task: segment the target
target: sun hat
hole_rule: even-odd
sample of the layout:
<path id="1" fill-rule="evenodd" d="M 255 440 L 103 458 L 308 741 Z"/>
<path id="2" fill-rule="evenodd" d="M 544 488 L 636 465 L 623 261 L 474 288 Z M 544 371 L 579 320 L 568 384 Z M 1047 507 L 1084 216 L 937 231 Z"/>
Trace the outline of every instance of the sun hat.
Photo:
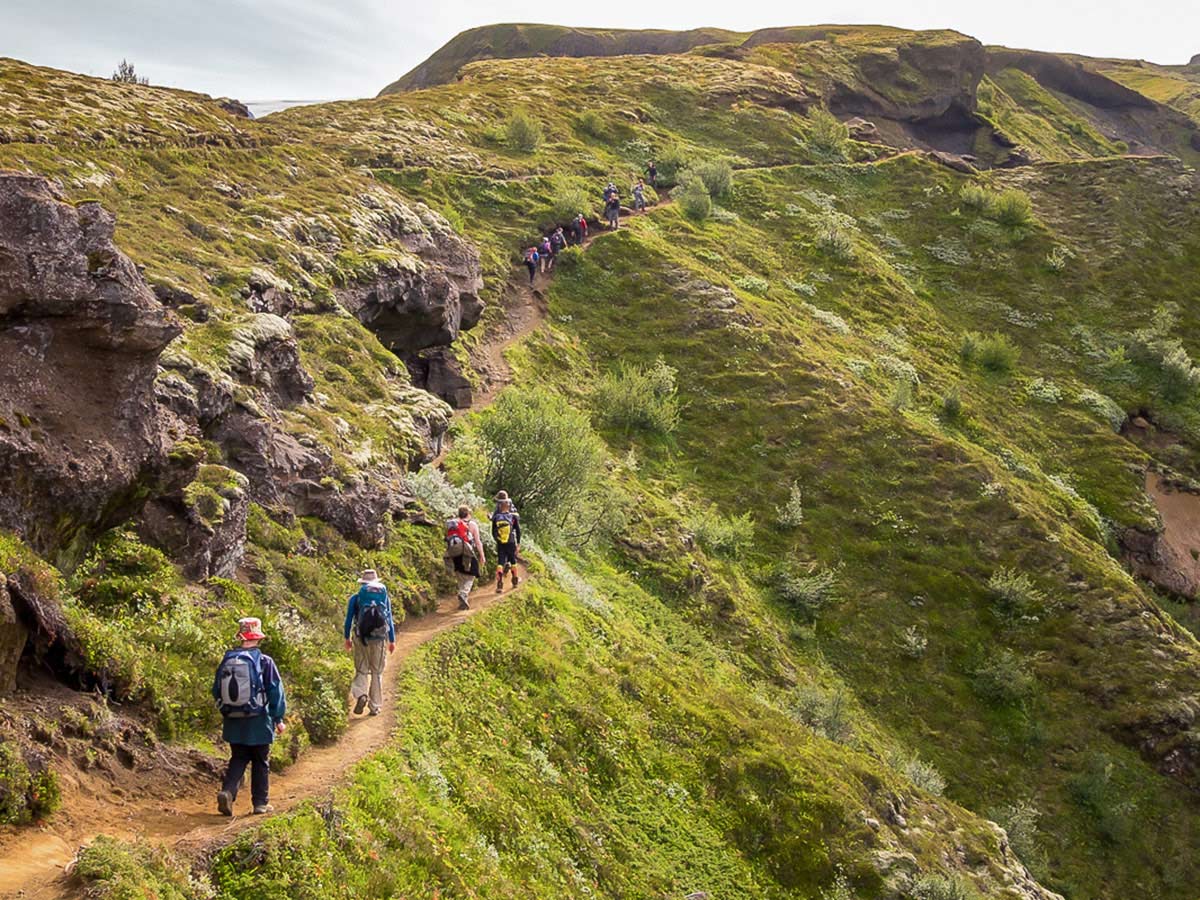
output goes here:
<path id="1" fill-rule="evenodd" d="M 509 496 L 505 490 L 501 490 L 495 495 L 494 500 L 498 502 L 501 501 L 506 501 L 510 499 Z"/>
<path id="2" fill-rule="evenodd" d="M 359 583 L 364 584 L 369 584 L 378 581 L 378 575 L 375 569 L 366 569 L 362 571 L 359 579 Z"/>
<path id="3" fill-rule="evenodd" d="M 238 624 L 239 630 L 237 635 L 238 639 L 245 641 L 256 640 L 263 640 L 265 636 L 262 631 L 262 624 L 259 618 L 252 617 L 240 618 Z"/>

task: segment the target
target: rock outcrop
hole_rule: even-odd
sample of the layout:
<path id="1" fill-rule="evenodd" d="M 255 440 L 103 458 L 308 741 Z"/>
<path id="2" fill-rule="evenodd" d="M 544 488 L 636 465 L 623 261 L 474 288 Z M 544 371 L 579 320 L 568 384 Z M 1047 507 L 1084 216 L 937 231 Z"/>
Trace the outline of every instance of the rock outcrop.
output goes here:
<path id="1" fill-rule="evenodd" d="M 45 178 L 0 172 L 0 385 L 0 485 L 0 526 L 17 531 L 42 552 L 58 551 L 82 534 L 113 525 L 133 513 L 147 486 L 167 476 L 171 425 L 155 402 L 154 383 L 158 357 L 181 327 L 161 305 L 131 261 L 113 245 L 114 217 L 97 203 L 67 204 Z"/>
<path id="2" fill-rule="evenodd" d="M 414 384 L 442 399 L 456 409 L 465 409 L 471 405 L 473 397 L 473 389 L 471 383 L 465 375 L 459 362 L 448 349 L 439 347 L 430 349 L 409 357 L 405 361 Z"/>

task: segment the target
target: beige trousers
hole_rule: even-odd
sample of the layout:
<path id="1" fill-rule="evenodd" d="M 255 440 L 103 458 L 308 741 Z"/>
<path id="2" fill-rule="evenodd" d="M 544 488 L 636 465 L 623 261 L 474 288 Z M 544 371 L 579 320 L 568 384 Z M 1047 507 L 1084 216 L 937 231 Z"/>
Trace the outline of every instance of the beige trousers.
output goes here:
<path id="1" fill-rule="evenodd" d="M 458 588 L 457 596 L 461 602 L 467 602 L 473 586 L 476 576 L 462 573 L 456 573 Z"/>
<path id="2" fill-rule="evenodd" d="M 373 712 L 379 712 L 382 699 L 382 675 L 386 664 L 387 652 L 387 641 L 370 641 L 365 643 L 355 636 L 353 646 L 353 654 L 356 673 L 351 686 L 351 693 L 354 700 L 364 695 L 368 696 L 369 709 Z"/>

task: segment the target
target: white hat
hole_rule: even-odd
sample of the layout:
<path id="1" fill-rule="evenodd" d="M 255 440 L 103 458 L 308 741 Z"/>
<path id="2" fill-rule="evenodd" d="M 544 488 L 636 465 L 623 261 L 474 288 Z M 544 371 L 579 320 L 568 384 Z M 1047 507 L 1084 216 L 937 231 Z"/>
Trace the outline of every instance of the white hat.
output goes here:
<path id="1" fill-rule="evenodd" d="M 362 571 L 359 580 L 359 584 L 370 584 L 378 581 L 378 575 L 375 569 L 367 569 Z"/>

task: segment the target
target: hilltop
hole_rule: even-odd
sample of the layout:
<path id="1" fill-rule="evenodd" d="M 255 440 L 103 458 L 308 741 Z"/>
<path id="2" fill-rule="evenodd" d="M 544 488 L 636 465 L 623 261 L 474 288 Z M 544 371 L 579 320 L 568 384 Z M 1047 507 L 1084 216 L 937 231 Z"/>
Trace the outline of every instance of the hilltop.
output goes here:
<path id="1" fill-rule="evenodd" d="M 275 762 L 281 769 L 343 735 L 348 666 L 339 646 L 343 599 L 358 567 L 377 567 L 418 621 L 444 592 L 438 521 L 461 501 L 483 511 L 496 488 L 513 490 L 528 524 L 530 579 L 520 592 L 411 653 L 397 679 L 396 733 L 331 791 L 204 847 L 137 842 L 135 827 L 93 845 L 58 891 L 191 897 L 680 897 L 1073 900 L 1143 896 L 1189 900 L 1197 879 L 1200 532 L 1200 314 L 1195 291 L 1200 234 L 1195 114 L 1184 95 L 1192 70 L 989 47 L 957 32 L 823 26 L 754 32 L 603 32 L 547 26 L 498 26 L 462 35 L 380 97 L 288 109 L 253 122 L 202 95 L 102 81 L 0 60 L 0 574 L 2 709 L 3 853 L 24 852 L 31 835 L 79 834 L 70 798 L 130 789 L 184 818 L 198 814 L 154 783 L 207 784 L 216 715 L 206 697 L 213 664 L 237 615 L 261 613 L 297 712 Z M 584 211 L 598 230 L 599 190 L 610 178 L 624 188 L 654 158 L 662 178 L 649 210 L 566 255 L 530 288 L 518 254 L 537 234 Z"/>

